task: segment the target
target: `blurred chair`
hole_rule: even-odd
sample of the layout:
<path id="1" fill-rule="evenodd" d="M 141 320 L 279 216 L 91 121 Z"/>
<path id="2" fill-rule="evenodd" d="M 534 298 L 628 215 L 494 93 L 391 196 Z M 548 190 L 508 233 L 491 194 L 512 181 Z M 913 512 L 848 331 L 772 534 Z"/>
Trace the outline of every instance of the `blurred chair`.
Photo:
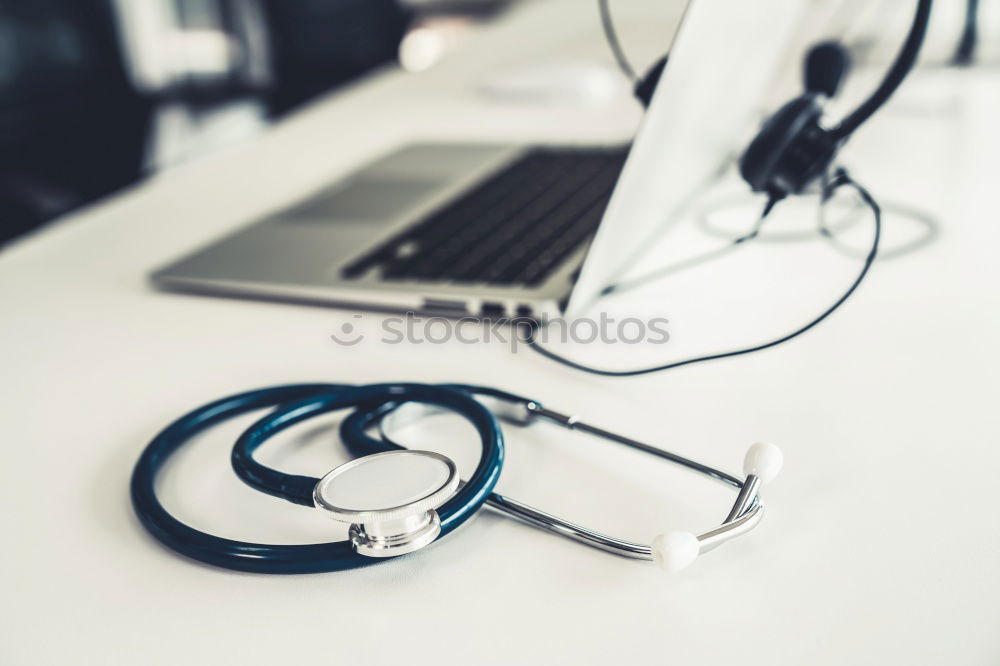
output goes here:
<path id="1" fill-rule="evenodd" d="M 271 59 L 274 84 L 268 98 L 271 115 L 279 115 L 332 88 L 349 81 L 377 67 L 396 61 L 399 45 L 410 21 L 410 12 L 395 0 L 262 0 L 271 39 Z"/>
<path id="2" fill-rule="evenodd" d="M 405 0 L 0 0 L 0 243 L 139 179 L 144 173 L 188 160 L 257 131 L 267 116 L 280 116 L 314 97 L 398 59 L 399 45 L 414 15 Z"/>
<path id="3" fill-rule="evenodd" d="M 259 0 L 112 0 L 117 11 L 124 48 L 128 55 L 126 65 L 132 82 L 155 106 L 146 163 L 152 172 L 194 159 L 260 131 L 266 121 L 263 101 L 272 83 L 267 28 Z"/>
<path id="4" fill-rule="evenodd" d="M 127 78 L 111 9 L 106 0 L 0 0 L 0 244 L 55 216 L 137 180 L 141 175 L 151 104 L 135 91 Z"/>

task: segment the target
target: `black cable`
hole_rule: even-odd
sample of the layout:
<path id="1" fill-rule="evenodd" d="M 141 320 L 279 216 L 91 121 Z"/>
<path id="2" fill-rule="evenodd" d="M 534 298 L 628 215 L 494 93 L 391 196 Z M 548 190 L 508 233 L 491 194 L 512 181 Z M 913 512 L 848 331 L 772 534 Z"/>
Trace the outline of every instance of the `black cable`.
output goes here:
<path id="1" fill-rule="evenodd" d="M 929 21 L 932 0 L 919 0 L 912 25 L 905 41 L 892 66 L 875 91 L 856 109 L 835 128 L 830 132 L 837 141 L 845 139 L 850 135 L 882 106 L 900 85 L 914 65 L 922 45 Z"/>
<path id="2" fill-rule="evenodd" d="M 610 49 L 615 59 L 618 66 L 625 75 L 633 84 L 638 82 L 638 77 L 634 69 L 631 65 L 621 45 L 616 32 L 611 15 L 609 5 L 609 0 L 598 0 L 599 11 L 603 30 Z"/>
<path id="3" fill-rule="evenodd" d="M 740 349 L 682 360 L 648 368 L 628 370 L 608 370 L 590 367 L 568 359 L 540 346 L 537 340 L 537 327 L 530 328 L 525 340 L 529 347 L 549 359 L 577 370 L 601 376 L 616 377 L 624 377 L 648 374 L 703 362 L 748 354 L 770 348 L 791 340 L 807 332 L 823 321 L 844 304 L 855 291 L 867 275 L 877 255 L 881 234 L 881 209 L 868 190 L 850 178 L 845 170 L 839 168 L 831 180 L 824 184 L 823 193 L 823 201 L 828 200 L 838 188 L 848 186 L 855 190 L 873 212 L 874 230 L 872 246 L 857 277 L 846 291 L 827 309 L 808 323 L 790 333 L 768 342 Z"/>
<path id="4" fill-rule="evenodd" d="M 776 197 L 768 197 L 765 207 L 749 232 L 738 237 L 732 239 L 724 246 L 692 256 L 669 265 L 661 267 L 647 274 L 609 285 L 601 292 L 601 296 L 622 292 L 653 281 L 669 274 L 697 266 L 719 258 L 747 242 L 757 238 L 764 223 L 774 206 L 781 199 Z"/>
<path id="5" fill-rule="evenodd" d="M 958 45 L 952 59 L 952 64 L 958 66 L 967 66 L 972 64 L 978 39 L 978 0 L 967 0 L 965 20 L 962 34 Z"/>

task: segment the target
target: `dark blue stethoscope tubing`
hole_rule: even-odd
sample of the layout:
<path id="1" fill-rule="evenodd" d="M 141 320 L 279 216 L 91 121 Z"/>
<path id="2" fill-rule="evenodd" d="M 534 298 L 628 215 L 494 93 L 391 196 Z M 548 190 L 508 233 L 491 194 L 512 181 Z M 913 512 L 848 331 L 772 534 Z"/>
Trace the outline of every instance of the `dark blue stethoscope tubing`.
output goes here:
<path id="1" fill-rule="evenodd" d="M 347 541 L 299 545 L 260 544 L 227 539 L 196 530 L 173 517 L 160 503 L 155 492 L 156 475 L 165 460 L 195 434 L 213 425 L 246 412 L 278 405 L 276 409 L 253 425 L 244 435 L 255 448 L 277 431 L 307 418 L 353 404 L 348 397 L 370 399 L 374 403 L 412 399 L 430 395 L 430 402 L 458 410 L 471 421 L 483 438 L 483 454 L 470 482 L 440 509 L 443 534 L 456 528 L 475 513 L 492 491 L 499 477 L 504 457 L 503 437 L 498 425 L 490 413 L 472 398 L 447 388 L 412 384 L 378 385 L 363 387 L 335 384 L 306 384 L 264 388 L 224 398 L 199 408 L 175 421 L 152 440 L 143 452 L 133 471 L 130 487 L 132 503 L 139 520 L 154 537 L 173 550 L 199 561 L 230 569 L 260 573 L 314 573 L 352 569 L 382 561 L 357 555 Z M 379 441 L 380 449 L 392 448 Z M 248 435 L 259 428 L 260 435 Z"/>
<path id="2" fill-rule="evenodd" d="M 358 457 L 390 450 L 405 448 L 368 434 L 368 429 L 375 425 L 391 411 L 399 407 L 404 401 L 384 401 L 379 404 L 373 404 L 354 410 L 341 421 L 340 430 L 340 440 L 351 454 Z M 459 384 L 445 384 L 439 386 L 457 391 L 470 397 L 476 395 L 492 397 L 509 402 L 524 404 L 536 402 L 522 396 L 486 386 Z M 280 487 L 281 481 L 272 479 L 270 488 L 258 487 L 262 491 L 274 494 L 274 490 Z M 272 469 L 261 466 L 263 471 L 274 473 Z M 494 496 L 491 490 L 482 501 Z M 499 427 L 497 419 L 493 416 L 495 424 Z"/>
<path id="3" fill-rule="evenodd" d="M 384 401 L 378 404 L 367 405 L 353 411 L 342 420 L 340 428 L 340 439 L 349 452 L 358 457 L 375 453 L 403 448 L 379 438 L 373 437 L 367 433 L 367 429 L 377 424 L 379 420 L 406 401 Z M 535 401 L 522 396 L 490 387 L 464 384 L 443 384 L 437 386 L 454 390 L 470 396 L 487 396 L 513 403 L 527 404 Z M 274 494 L 273 490 L 279 487 L 276 482 L 269 488 L 258 487 L 261 491 Z M 269 468 L 261 466 L 264 472 L 274 472 Z M 296 500 L 288 498 L 291 502 Z"/>
<path id="4" fill-rule="evenodd" d="M 319 479 L 288 474 L 265 466 L 254 459 L 253 454 L 271 435 L 293 424 L 320 414 L 356 405 L 359 412 L 378 411 L 380 405 L 413 402 L 432 404 L 452 410 L 466 418 L 476 429 L 483 443 L 483 449 L 478 465 L 464 486 L 447 502 L 437 510 L 441 523 L 441 535 L 446 534 L 463 522 L 482 505 L 498 480 L 504 457 L 503 434 L 497 421 L 483 405 L 457 387 L 419 384 L 380 384 L 353 388 L 336 394 L 285 406 L 265 416 L 245 431 L 233 446 L 232 467 L 242 480 L 255 489 L 305 506 L 313 506 L 312 492 Z M 352 454 L 358 456 L 403 448 L 366 436 L 345 443 Z"/>

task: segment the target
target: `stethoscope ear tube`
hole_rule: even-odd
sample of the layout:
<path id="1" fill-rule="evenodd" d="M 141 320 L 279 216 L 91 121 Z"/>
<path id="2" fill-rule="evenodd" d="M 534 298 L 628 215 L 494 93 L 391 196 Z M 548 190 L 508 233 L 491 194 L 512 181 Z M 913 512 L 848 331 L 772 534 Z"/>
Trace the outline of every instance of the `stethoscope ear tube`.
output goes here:
<path id="1" fill-rule="evenodd" d="M 721 525 L 700 535 L 683 532 L 673 532 L 658 536 L 648 545 L 622 540 L 569 521 L 495 492 L 486 501 L 487 506 L 518 520 L 589 546 L 625 557 L 655 561 L 665 569 L 676 571 L 693 561 L 698 554 L 706 552 L 754 528 L 762 518 L 763 508 L 759 496 L 761 484 L 776 477 L 782 462 L 781 451 L 773 445 L 761 443 L 750 446 L 744 461 L 745 480 L 656 447 L 588 424 L 576 416 L 566 415 L 544 407 L 539 402 L 507 393 L 499 393 L 489 388 L 464 385 L 456 388 L 471 392 L 480 400 L 490 405 L 492 413 L 509 423 L 524 426 L 539 418 L 572 430 L 577 430 L 649 453 L 739 489 L 739 493 L 728 515 Z M 382 443 L 404 447 L 397 434 L 403 428 L 441 410 L 424 403 L 384 404 L 371 411 L 357 410 L 342 421 L 341 436 L 358 454 L 376 445 L 377 440 L 366 434 L 369 428 L 377 424 Z"/>

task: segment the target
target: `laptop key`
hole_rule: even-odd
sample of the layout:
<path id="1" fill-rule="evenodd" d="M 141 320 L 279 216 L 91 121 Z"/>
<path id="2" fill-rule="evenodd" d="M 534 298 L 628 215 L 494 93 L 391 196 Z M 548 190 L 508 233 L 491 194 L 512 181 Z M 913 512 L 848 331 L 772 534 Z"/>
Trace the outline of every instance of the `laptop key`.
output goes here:
<path id="1" fill-rule="evenodd" d="M 537 285 L 595 233 L 626 157 L 625 149 L 594 149 L 539 149 L 531 152 L 453 201 L 450 205 L 404 230 L 353 262 L 342 273 L 345 278 L 357 278 L 376 267 L 384 280 L 472 283 L 491 285 Z"/>

